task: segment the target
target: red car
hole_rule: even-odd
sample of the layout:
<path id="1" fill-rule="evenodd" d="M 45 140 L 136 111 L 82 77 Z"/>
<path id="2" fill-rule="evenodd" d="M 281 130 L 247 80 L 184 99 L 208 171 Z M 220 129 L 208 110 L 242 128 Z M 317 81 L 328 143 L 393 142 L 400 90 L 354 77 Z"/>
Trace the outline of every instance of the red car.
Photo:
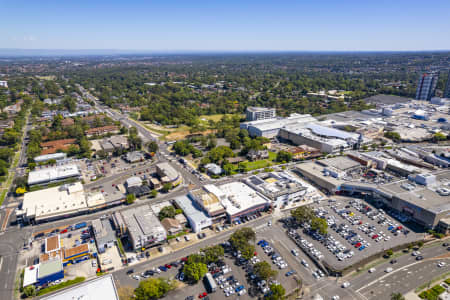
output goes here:
<path id="1" fill-rule="evenodd" d="M 172 265 L 170 264 L 165 264 L 165 267 L 169 269 L 171 269 Z"/>
<path id="2" fill-rule="evenodd" d="M 361 245 L 361 244 L 359 241 L 356 245 L 355 243 L 355 248 L 359 248 Z"/>
<path id="3" fill-rule="evenodd" d="M 181 258 L 182 263 L 183 262 L 186 262 L 188 259 L 188 257 L 183 257 L 185 258 Z"/>
<path id="4" fill-rule="evenodd" d="M 202 293 L 198 295 L 200 296 L 198 296 L 200 299 L 206 297 L 208 294 L 205 292 Z"/>
<path id="5" fill-rule="evenodd" d="M 374 239 L 378 238 L 378 235 L 376 234 L 372 236 L 372 239 Z"/>
<path id="6" fill-rule="evenodd" d="M 60 232 L 62 234 L 67 232 L 69 230 L 65 229 Z"/>

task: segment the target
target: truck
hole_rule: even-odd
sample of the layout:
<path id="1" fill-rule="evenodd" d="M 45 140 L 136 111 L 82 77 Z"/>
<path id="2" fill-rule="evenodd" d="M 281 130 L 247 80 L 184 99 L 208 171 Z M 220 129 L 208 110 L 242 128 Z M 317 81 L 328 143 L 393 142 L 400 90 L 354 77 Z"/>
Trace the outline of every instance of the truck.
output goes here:
<path id="1" fill-rule="evenodd" d="M 215 281 L 212 275 L 208 271 L 204 277 L 204 283 L 206 287 L 210 294 L 216 291 L 217 290 L 217 286 Z"/>
<path id="2" fill-rule="evenodd" d="M 85 222 L 80 222 L 82 223 L 75 224 L 74 227 L 75 231 L 77 229 L 83 228 L 87 226 L 87 223 Z"/>

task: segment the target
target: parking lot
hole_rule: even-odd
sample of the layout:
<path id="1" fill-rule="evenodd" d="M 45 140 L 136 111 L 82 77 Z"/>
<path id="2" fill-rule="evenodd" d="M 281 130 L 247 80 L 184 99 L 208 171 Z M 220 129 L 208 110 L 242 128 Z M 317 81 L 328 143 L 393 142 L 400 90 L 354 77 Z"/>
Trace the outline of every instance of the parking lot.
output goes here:
<path id="1" fill-rule="evenodd" d="M 328 233 L 324 236 L 310 230 L 309 224 L 302 224 L 302 230 L 296 230 L 300 237 L 300 241 L 305 248 L 317 259 L 324 261 L 332 267 L 339 270 L 347 267 L 359 261 L 376 253 L 381 252 L 399 245 L 413 242 L 423 238 L 423 234 L 414 232 L 408 227 L 399 221 L 388 215 L 387 213 L 368 204 L 363 200 L 351 198 L 345 199 L 340 196 L 340 200 L 331 199 L 326 201 L 315 203 L 312 207 L 316 216 L 320 217 L 326 220 L 328 225 Z M 402 216 L 397 216 L 406 222 L 408 220 Z"/>

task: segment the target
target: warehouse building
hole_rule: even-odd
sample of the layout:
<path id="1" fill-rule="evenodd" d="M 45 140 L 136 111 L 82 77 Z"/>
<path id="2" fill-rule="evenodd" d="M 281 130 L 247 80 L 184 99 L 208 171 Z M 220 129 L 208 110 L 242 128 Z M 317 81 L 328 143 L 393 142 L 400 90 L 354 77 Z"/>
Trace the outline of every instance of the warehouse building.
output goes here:
<path id="1" fill-rule="evenodd" d="M 152 211 L 148 205 L 144 205 L 142 206 L 122 211 L 116 213 L 122 215 L 114 220 L 120 220 L 121 224 L 117 224 L 119 227 L 123 225 L 126 229 L 126 233 L 133 248 L 136 250 L 156 245 L 166 240 L 167 236 L 164 228 L 157 217 Z"/>
<path id="2" fill-rule="evenodd" d="M 191 199 L 187 196 L 181 196 L 174 199 L 175 203 L 177 207 L 183 210 L 183 214 L 185 215 L 187 220 L 193 231 L 193 232 L 198 233 L 203 229 L 208 227 L 212 225 L 212 219 Z"/>
<path id="3" fill-rule="evenodd" d="M 68 165 L 64 165 L 48 168 L 38 170 L 29 172 L 28 179 L 28 185 L 30 186 L 40 184 L 45 184 L 60 181 L 71 178 L 80 178 L 81 173 L 77 165 L 73 164 Z"/>

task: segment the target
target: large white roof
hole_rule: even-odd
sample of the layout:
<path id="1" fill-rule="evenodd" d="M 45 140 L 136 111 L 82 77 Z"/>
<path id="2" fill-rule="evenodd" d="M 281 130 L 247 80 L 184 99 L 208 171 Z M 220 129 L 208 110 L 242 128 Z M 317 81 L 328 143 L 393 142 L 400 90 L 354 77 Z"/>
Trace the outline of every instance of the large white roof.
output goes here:
<path id="1" fill-rule="evenodd" d="M 71 299 L 94 300 L 102 299 L 109 300 L 119 300 L 119 296 L 118 296 L 113 277 L 110 273 L 110 275 L 105 275 L 95 279 L 88 281 L 81 284 L 64 290 L 46 297 L 42 298 L 42 300 L 66 300 Z"/>
<path id="2" fill-rule="evenodd" d="M 264 204 L 268 204 L 269 200 L 258 193 L 247 185 L 241 182 L 232 182 L 216 187 L 221 191 L 220 195 L 216 195 L 220 200 L 222 204 L 225 208 L 228 214 L 231 216 L 238 214 L 254 207 L 259 206 Z M 210 192 L 214 193 L 214 189 L 210 189 Z"/>
<path id="3" fill-rule="evenodd" d="M 51 168 L 46 168 L 30 172 L 28 176 L 28 184 L 31 185 L 49 182 L 66 178 L 75 177 L 81 175 L 80 171 L 77 165 L 73 164 L 68 165 L 64 165 Z"/>
<path id="4" fill-rule="evenodd" d="M 72 213 L 77 211 L 81 211 L 87 209 L 87 204 L 82 184 L 79 182 L 71 184 L 32 192 L 25 193 L 22 205 L 22 210 L 26 212 L 27 217 L 31 217 L 35 216 L 36 220 L 43 219 L 49 217 Z"/>

